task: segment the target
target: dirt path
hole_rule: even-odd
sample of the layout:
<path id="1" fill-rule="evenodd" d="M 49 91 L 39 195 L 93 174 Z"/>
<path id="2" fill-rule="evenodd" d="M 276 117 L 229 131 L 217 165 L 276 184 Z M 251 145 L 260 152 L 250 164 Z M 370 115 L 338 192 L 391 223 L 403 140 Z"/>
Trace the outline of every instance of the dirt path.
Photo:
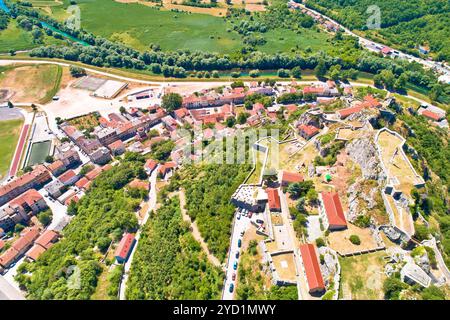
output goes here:
<path id="1" fill-rule="evenodd" d="M 181 189 L 178 193 L 180 201 L 180 204 L 182 216 L 183 220 L 189 222 L 191 229 L 192 234 L 195 239 L 199 242 L 203 250 L 206 254 L 208 259 L 213 265 L 222 269 L 224 269 L 223 268 L 218 258 L 217 258 L 211 253 L 210 252 L 208 247 L 201 235 L 198 229 L 196 222 L 192 222 L 192 221 L 190 217 L 187 213 L 186 206 L 186 201 L 185 194 L 183 189 Z"/>

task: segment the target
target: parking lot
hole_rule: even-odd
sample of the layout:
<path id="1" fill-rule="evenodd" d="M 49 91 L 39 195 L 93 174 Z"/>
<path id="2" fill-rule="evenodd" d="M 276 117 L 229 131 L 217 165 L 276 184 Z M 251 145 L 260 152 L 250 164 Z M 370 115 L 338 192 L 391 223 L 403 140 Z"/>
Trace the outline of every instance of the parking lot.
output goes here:
<path id="1" fill-rule="evenodd" d="M 243 244 L 243 237 L 245 232 L 249 229 L 251 221 L 255 222 L 263 220 L 262 214 L 258 214 L 252 213 L 248 214 L 248 211 L 238 208 L 236 211 L 235 218 L 233 222 L 233 226 L 231 238 L 230 250 L 227 262 L 226 263 L 226 273 L 225 284 L 222 299 L 225 300 L 233 300 L 236 288 L 237 280 L 237 273 L 239 264 L 239 260 L 241 255 L 241 251 Z M 230 293 L 230 286 L 233 285 L 233 289 Z M 235 256 L 237 252 L 239 252 L 239 256 Z M 233 274 L 235 278 L 233 281 Z"/>

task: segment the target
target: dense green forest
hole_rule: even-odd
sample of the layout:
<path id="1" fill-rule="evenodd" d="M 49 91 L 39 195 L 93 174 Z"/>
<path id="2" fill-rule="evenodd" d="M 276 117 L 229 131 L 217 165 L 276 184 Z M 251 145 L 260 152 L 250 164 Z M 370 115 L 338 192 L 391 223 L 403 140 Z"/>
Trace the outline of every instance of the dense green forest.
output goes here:
<path id="1" fill-rule="evenodd" d="M 223 262 L 229 247 L 229 241 L 231 233 L 231 224 L 235 209 L 230 201 L 232 195 L 237 188 L 244 180 L 250 171 L 251 166 L 247 164 L 240 165 L 234 164 L 207 164 L 209 165 L 191 166 L 187 167 L 181 174 L 182 178 L 181 185 L 185 188 L 187 203 L 187 210 L 192 219 L 197 222 L 199 229 L 209 248 L 214 255 Z"/>
<path id="2" fill-rule="evenodd" d="M 222 272 L 209 263 L 199 244 L 193 237 L 189 230 L 189 226 L 182 222 L 179 200 L 175 197 L 165 200 L 161 207 L 154 213 L 150 217 L 142 232 L 140 240 L 133 261 L 127 286 L 126 299 L 219 299 L 222 286 L 223 276 Z"/>
<path id="3" fill-rule="evenodd" d="M 127 156 L 122 163 L 103 173 L 95 180 L 92 186 L 79 203 L 71 207 L 71 211 L 75 216 L 64 230 L 62 239 L 39 257 L 35 263 L 26 263 L 21 267 L 21 271 L 16 278 L 24 289 L 28 292 L 28 299 L 89 299 L 96 288 L 99 275 L 102 270 L 100 260 L 111 241 L 119 241 L 124 231 L 136 231 L 138 224 L 134 211 L 143 199 L 133 198 L 122 188 L 132 179 L 141 174 L 141 169 L 143 165 L 142 159 L 132 161 Z M 78 274 L 80 280 L 78 284 Z"/>
<path id="4" fill-rule="evenodd" d="M 386 38 L 387 42 L 391 42 L 402 46 L 402 48 L 413 48 L 423 44 L 429 44 L 432 51 L 436 52 L 441 60 L 449 60 L 449 56 L 448 41 L 448 37 L 449 25 L 448 20 L 450 16 L 450 3 L 446 0 L 398 0 L 394 2 L 390 0 L 342 0 L 338 1 L 332 0 L 308 0 L 306 5 L 319 11 L 335 19 L 350 29 L 368 30 L 366 24 L 368 19 L 374 12 L 367 9 L 371 6 L 375 5 L 379 7 L 380 11 L 380 19 L 381 29 L 380 34 Z M 417 49 L 413 52 L 417 53 Z"/>

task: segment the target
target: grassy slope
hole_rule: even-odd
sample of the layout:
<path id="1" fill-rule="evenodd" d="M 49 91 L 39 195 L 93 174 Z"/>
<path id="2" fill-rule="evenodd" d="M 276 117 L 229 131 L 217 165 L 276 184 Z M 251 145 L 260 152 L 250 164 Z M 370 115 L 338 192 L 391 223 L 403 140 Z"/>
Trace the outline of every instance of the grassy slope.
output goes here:
<path id="1" fill-rule="evenodd" d="M 15 120 L 0 121 L 0 176 L 2 178 L 7 171 L 11 163 L 16 146 L 20 134 L 20 130 L 24 120 L 19 119 Z"/>

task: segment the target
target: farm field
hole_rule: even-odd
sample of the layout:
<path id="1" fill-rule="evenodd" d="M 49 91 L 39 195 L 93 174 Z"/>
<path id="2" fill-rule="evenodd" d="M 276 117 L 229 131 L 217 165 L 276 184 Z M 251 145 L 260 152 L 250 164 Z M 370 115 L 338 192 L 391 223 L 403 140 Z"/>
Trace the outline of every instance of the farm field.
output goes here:
<path id="1" fill-rule="evenodd" d="M 13 94 L 11 100 L 18 102 L 34 102 L 45 103 L 51 100 L 58 90 L 59 90 L 62 72 L 62 67 L 55 65 L 15 65 L 2 68 L 5 73 L 0 77 L 0 87 L 7 90 Z"/>
<path id="2" fill-rule="evenodd" d="M 384 268 L 385 262 L 382 258 L 387 254 L 383 251 L 379 252 L 343 258 L 339 258 L 339 262 L 341 266 L 341 283 L 339 297 L 341 299 L 366 300 L 378 300 L 383 299 L 383 292 L 382 288 L 383 282 L 386 277 L 384 273 Z"/>
<path id="3" fill-rule="evenodd" d="M 0 153 L 0 180 L 6 173 L 11 163 L 13 157 L 17 142 L 19 138 L 21 129 L 23 122 L 22 118 L 14 120 L 0 121 L 0 150 L 3 150 Z"/>

